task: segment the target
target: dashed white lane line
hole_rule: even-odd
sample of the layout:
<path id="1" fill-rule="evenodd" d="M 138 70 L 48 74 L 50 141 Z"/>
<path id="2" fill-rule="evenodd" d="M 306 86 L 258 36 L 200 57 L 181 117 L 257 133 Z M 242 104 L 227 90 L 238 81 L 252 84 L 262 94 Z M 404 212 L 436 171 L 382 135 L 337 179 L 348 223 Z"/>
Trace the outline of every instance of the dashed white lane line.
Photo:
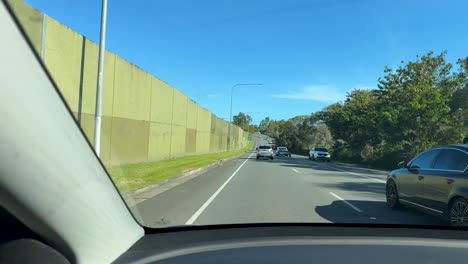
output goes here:
<path id="1" fill-rule="evenodd" d="M 224 188 L 238 172 L 246 163 L 254 153 L 253 153 L 249 155 L 249 156 L 234 172 L 217 190 L 190 218 L 190 219 L 184 224 L 189 225 L 193 224 L 196 220 L 210 204 Z"/>
<path id="2" fill-rule="evenodd" d="M 384 180 L 376 179 L 372 177 L 367 176 L 360 174 L 344 170 L 333 166 L 325 165 L 325 166 L 341 171 L 346 172 L 350 174 L 362 177 L 368 178 L 377 182 L 382 183 L 386 183 L 386 181 Z"/>
<path id="3" fill-rule="evenodd" d="M 298 173 L 299 173 L 299 171 L 293 168 L 292 169 L 292 170 Z"/>
<path id="4" fill-rule="evenodd" d="M 339 196 L 333 193 L 334 192 L 329 192 L 331 195 L 338 199 L 342 201 L 350 207 L 356 211 L 360 213 L 364 212 L 363 211 L 349 202 L 345 200 Z"/>

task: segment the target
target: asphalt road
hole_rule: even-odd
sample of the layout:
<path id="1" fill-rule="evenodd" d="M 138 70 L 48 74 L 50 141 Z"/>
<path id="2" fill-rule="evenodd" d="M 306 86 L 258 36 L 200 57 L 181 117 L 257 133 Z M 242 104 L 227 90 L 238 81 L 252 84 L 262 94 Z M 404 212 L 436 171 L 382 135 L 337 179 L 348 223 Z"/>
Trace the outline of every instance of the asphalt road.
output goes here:
<path id="1" fill-rule="evenodd" d="M 141 218 L 146 226 L 159 227 L 190 224 L 199 225 L 237 223 L 311 222 L 316 223 L 351 223 L 441 225 L 446 223 L 440 219 L 408 208 L 397 211 L 391 210 L 385 206 L 385 186 L 386 172 L 343 165 L 332 162 L 309 161 L 307 157 L 302 156 L 282 157 L 271 160 L 256 160 L 254 151 L 240 157 L 226 162 L 222 166 L 216 167 L 188 181 L 136 205 Z M 264 143 L 263 140 L 256 139 L 257 143 Z"/>

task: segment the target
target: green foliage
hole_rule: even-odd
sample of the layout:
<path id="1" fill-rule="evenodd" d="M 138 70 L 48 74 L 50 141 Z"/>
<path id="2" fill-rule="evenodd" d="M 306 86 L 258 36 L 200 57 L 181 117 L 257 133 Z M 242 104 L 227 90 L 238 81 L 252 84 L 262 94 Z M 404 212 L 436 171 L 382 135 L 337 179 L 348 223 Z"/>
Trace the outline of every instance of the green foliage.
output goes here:
<path id="1" fill-rule="evenodd" d="M 238 126 L 242 128 L 244 130 L 249 132 L 250 130 L 250 123 L 252 122 L 252 118 L 247 114 L 240 112 L 238 113 L 240 114 L 233 116 L 233 124 Z"/>
<path id="2" fill-rule="evenodd" d="M 367 163 L 389 168 L 394 167 L 397 160 L 408 160 L 419 152 L 436 145 L 462 143 L 466 130 L 466 118 L 467 102 L 464 98 L 466 91 L 466 60 L 460 61 L 461 68 L 457 73 L 452 73 L 452 64 L 445 62 L 445 52 L 436 56 L 430 51 L 426 56 L 417 57 L 415 62 L 404 62 L 395 70 L 387 67 L 384 71 L 385 76 L 379 79 L 378 89 L 369 91 L 357 90 L 350 93 L 344 103 L 338 103 L 325 108 L 322 114 L 335 139 L 341 140 L 342 144 L 336 144 L 335 150 L 340 158 L 350 161 Z"/>
<path id="3" fill-rule="evenodd" d="M 330 105 L 319 112 L 306 116 L 300 116 L 287 120 L 274 121 L 267 118 L 260 124 L 260 131 L 278 139 L 280 143 L 299 153 L 307 153 L 308 148 L 313 145 L 322 145 L 331 147 L 335 159 L 351 162 L 364 163 L 383 168 L 394 168 L 398 161 L 411 159 L 416 154 L 430 147 L 437 145 L 462 143 L 468 138 L 468 58 L 458 60 L 459 69 L 454 71 L 451 64 L 445 61 L 446 52 L 436 55 L 431 52 L 421 57 L 417 56 L 414 62 L 402 62 L 395 70 L 387 67 L 384 70 L 384 76 L 378 80 L 378 90 L 355 90 L 349 93 L 345 101 Z"/>
<path id="4" fill-rule="evenodd" d="M 259 127 L 259 131 L 262 133 L 266 133 L 268 127 L 270 122 L 270 118 L 268 117 L 265 118 L 260 122 Z"/>
<path id="5" fill-rule="evenodd" d="M 315 113 L 310 116 L 300 116 L 292 118 L 288 120 L 268 120 L 268 126 L 263 132 L 271 137 L 276 138 L 279 145 L 288 147 L 289 149 L 295 153 L 303 154 L 307 154 L 311 146 L 316 145 L 331 147 L 333 144 L 333 140 L 330 131 L 325 123 L 317 119 Z"/>
<path id="6" fill-rule="evenodd" d="M 257 125 L 249 125 L 248 130 L 249 133 L 254 133 L 259 131 L 259 129 Z"/>

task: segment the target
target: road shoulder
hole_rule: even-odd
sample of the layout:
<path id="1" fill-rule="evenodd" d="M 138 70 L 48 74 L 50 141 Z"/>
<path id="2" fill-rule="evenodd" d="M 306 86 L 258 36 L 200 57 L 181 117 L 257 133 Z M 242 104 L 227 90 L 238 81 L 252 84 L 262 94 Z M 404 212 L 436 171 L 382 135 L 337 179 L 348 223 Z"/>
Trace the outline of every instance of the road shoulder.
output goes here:
<path id="1" fill-rule="evenodd" d="M 238 158 L 251 152 L 249 151 L 244 153 L 228 158 L 216 161 L 212 163 L 207 165 L 187 172 L 158 182 L 145 187 L 123 193 L 122 195 L 125 200 L 130 207 L 134 206 L 144 201 L 160 194 L 201 175 L 208 171 L 224 165 L 227 162 Z"/>

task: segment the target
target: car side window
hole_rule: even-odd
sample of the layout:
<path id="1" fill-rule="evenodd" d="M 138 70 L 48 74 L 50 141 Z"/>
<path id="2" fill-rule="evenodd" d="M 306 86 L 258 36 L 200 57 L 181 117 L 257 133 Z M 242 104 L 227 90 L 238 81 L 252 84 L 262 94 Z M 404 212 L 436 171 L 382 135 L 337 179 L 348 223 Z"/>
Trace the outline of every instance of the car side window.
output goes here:
<path id="1" fill-rule="evenodd" d="M 444 149 L 439 156 L 436 161 L 434 165 L 434 169 L 447 170 L 464 171 L 468 165 L 468 155 L 465 153 L 461 151 L 453 149 Z"/>
<path id="2" fill-rule="evenodd" d="M 410 167 L 414 168 L 427 169 L 432 169 L 434 161 L 438 154 L 439 154 L 440 150 L 430 150 L 428 151 L 423 153 L 416 157 L 411 163 Z"/>

